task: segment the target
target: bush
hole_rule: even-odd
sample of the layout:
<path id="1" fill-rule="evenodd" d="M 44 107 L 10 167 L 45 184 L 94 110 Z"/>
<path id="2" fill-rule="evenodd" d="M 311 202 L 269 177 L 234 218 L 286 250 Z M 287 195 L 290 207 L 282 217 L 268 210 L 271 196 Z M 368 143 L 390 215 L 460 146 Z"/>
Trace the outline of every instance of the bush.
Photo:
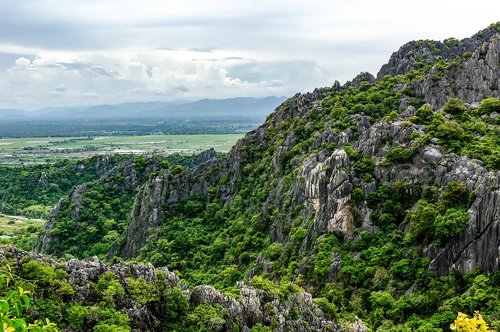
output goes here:
<path id="1" fill-rule="evenodd" d="M 391 149 L 387 152 L 387 156 L 386 157 L 388 162 L 395 164 L 408 163 L 412 161 L 414 153 L 412 149 L 408 148 L 400 147 L 399 146 Z"/>
<path id="2" fill-rule="evenodd" d="M 188 324 L 195 329 L 190 329 L 190 331 L 208 332 L 215 331 L 222 331 L 226 323 L 227 311 L 219 305 L 214 306 L 206 304 L 201 304 L 195 308 L 193 312 L 188 315 L 187 320 Z"/>
<path id="3" fill-rule="evenodd" d="M 486 98 L 480 103 L 480 107 L 475 111 L 480 115 L 488 114 L 494 112 L 500 113 L 500 99 L 494 98 Z"/>
<path id="4" fill-rule="evenodd" d="M 362 180 L 366 182 L 370 181 L 373 177 L 373 173 L 376 165 L 372 158 L 368 156 L 363 156 L 356 161 L 353 166 L 356 173 Z"/>
<path id="5" fill-rule="evenodd" d="M 261 325 L 263 324 L 257 323 L 259 324 L 254 325 L 250 331 L 251 332 L 272 332 L 272 329 L 266 326 Z"/>
<path id="6" fill-rule="evenodd" d="M 436 243 L 439 245 L 443 245 L 451 239 L 457 236 L 463 232 L 466 228 L 468 224 L 469 220 L 469 214 L 466 208 L 449 208 L 444 215 L 440 215 L 436 217 L 435 225 L 435 229 Z"/>
<path id="7" fill-rule="evenodd" d="M 423 242 L 423 244 L 428 244 L 433 240 L 433 236 L 435 228 L 434 221 L 435 217 L 438 213 L 434 204 L 430 204 L 425 200 L 419 200 L 417 204 L 417 209 L 411 212 L 408 216 L 410 223 L 410 235 L 414 237 L 417 242 Z"/>
<path id="8" fill-rule="evenodd" d="M 189 305 L 188 300 L 185 294 L 179 289 L 179 288 L 175 287 L 170 289 L 165 290 L 162 294 L 163 298 L 165 317 L 166 321 L 173 321 L 177 320 L 181 317 L 185 317 L 189 309 Z"/>
<path id="9" fill-rule="evenodd" d="M 293 235 L 292 233 L 291 238 L 295 241 L 299 243 L 301 243 L 308 233 L 308 231 L 306 228 L 302 227 L 297 227 L 297 228 L 293 230 Z"/>
<path id="10" fill-rule="evenodd" d="M 425 104 L 416 110 L 416 116 L 414 120 L 414 123 L 427 125 L 431 123 L 431 122 L 434 117 L 434 112 L 430 105 L 429 104 Z"/>
<path id="11" fill-rule="evenodd" d="M 460 99 L 455 98 L 451 98 L 443 107 L 443 111 L 450 114 L 457 115 L 462 113 L 466 111 L 467 110 L 463 103 Z"/>
<path id="12" fill-rule="evenodd" d="M 85 307 L 78 305 L 74 305 L 69 307 L 66 311 L 66 319 L 68 323 L 68 326 L 72 329 L 79 330 L 81 329 L 83 325 L 87 315 L 87 311 Z"/>
<path id="13" fill-rule="evenodd" d="M 466 186 L 455 181 L 452 181 L 444 188 L 441 199 L 445 207 L 450 207 L 456 205 L 463 205 L 467 203 L 468 199 L 467 190 Z"/>

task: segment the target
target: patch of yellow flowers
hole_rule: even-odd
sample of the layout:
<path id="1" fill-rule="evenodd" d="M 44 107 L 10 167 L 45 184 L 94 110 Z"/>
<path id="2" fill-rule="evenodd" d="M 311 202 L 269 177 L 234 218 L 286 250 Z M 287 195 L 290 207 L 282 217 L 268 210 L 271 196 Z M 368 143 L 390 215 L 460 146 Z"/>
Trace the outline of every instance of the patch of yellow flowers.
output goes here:
<path id="1" fill-rule="evenodd" d="M 15 328 L 14 328 L 10 326 L 6 323 L 3 323 L 3 332 L 11 332 L 15 331 Z"/>
<path id="2" fill-rule="evenodd" d="M 459 312 L 457 317 L 454 322 L 450 326 L 451 330 L 461 332 L 495 332 L 489 329 L 488 325 L 478 311 L 476 311 L 471 319 L 466 314 Z"/>

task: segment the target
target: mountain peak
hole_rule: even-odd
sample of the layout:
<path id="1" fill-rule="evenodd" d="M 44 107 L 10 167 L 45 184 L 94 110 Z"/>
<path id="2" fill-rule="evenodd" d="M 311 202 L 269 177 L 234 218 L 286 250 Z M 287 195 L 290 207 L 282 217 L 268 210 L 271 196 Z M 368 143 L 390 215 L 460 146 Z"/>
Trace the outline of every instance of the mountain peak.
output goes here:
<path id="1" fill-rule="evenodd" d="M 380 79 L 387 75 L 393 76 L 407 73 L 411 70 L 422 68 L 431 63 L 441 60 L 448 61 L 456 57 L 468 56 L 496 34 L 500 33 L 500 22 L 497 22 L 480 31 L 472 36 L 461 40 L 454 38 L 448 38 L 443 41 L 425 40 L 410 41 L 399 48 L 400 49 L 392 54 L 387 64 L 383 65 L 377 75 L 377 79 Z"/>

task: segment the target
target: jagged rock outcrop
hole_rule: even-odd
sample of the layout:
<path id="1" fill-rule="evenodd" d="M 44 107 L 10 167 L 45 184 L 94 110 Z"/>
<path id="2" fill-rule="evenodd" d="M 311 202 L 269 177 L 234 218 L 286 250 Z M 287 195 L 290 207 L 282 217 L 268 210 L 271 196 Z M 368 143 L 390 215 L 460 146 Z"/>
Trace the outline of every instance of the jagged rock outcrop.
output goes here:
<path id="1" fill-rule="evenodd" d="M 354 87 L 358 88 L 361 86 L 362 82 L 365 82 L 369 84 L 373 84 L 376 82 L 376 78 L 371 74 L 368 72 L 363 72 L 359 74 L 351 81 L 349 81 L 344 84 L 342 88 L 346 88 L 350 86 L 354 86 Z"/>
<path id="2" fill-rule="evenodd" d="M 239 299 L 234 299 L 222 294 L 210 286 L 199 286 L 191 293 L 191 303 L 195 305 L 204 304 L 216 304 L 220 305 L 230 313 L 231 319 L 235 319 L 240 322 L 242 327 L 241 331 L 250 331 L 250 327 L 257 323 L 261 323 L 267 326 L 273 326 L 273 331 L 281 332 L 288 331 L 296 331 L 300 332 L 311 331 L 344 331 L 339 324 L 325 318 L 323 312 L 313 303 L 311 294 L 300 292 L 292 292 L 287 295 L 285 299 L 281 301 L 279 295 L 252 288 L 242 283 L 238 283 L 238 287 L 241 295 Z M 308 327 L 305 326 L 303 322 L 308 322 Z M 298 317 L 290 318 L 298 314 Z M 290 313 L 294 310 L 294 314 Z"/>
<path id="3" fill-rule="evenodd" d="M 487 273 L 500 270 L 500 261 L 499 257 L 500 243 L 500 174 L 488 172 L 479 164 L 464 157 L 457 160 L 448 159 L 448 163 L 443 163 L 438 169 L 436 180 L 441 184 L 451 181 L 455 181 L 465 184 L 469 191 L 474 192 L 476 197 L 469 211 L 470 217 L 467 229 L 460 235 L 459 239 L 450 243 L 445 248 L 438 248 L 434 243 L 424 249 L 424 254 L 432 258 L 430 268 L 443 275 L 448 273 L 451 268 L 456 268 L 463 273 L 470 271 L 479 266 Z"/>
<path id="4" fill-rule="evenodd" d="M 420 153 L 414 156 L 411 164 L 388 166 L 377 165 L 374 170 L 375 178 L 382 184 L 393 185 L 398 182 L 407 183 L 418 183 L 425 186 L 431 181 L 442 187 L 452 182 L 464 184 L 469 192 L 474 192 L 476 197 L 471 207 L 469 225 L 466 231 L 455 241 L 442 248 L 438 248 L 433 244 L 426 248 L 422 254 L 430 257 L 432 261 L 429 268 L 442 275 L 447 274 L 451 268 L 457 268 L 460 272 L 465 273 L 479 266 L 486 272 L 492 272 L 500 269 L 500 261 L 497 256 L 500 249 L 500 174 L 486 170 L 479 161 L 442 152 L 439 146 L 432 144 L 422 149 Z M 361 186 L 366 195 L 376 190 L 375 182 L 365 183 L 356 177 L 352 169 L 353 165 L 343 150 L 336 150 L 330 157 L 322 151 L 304 160 L 302 167 L 302 173 L 305 183 L 302 194 L 306 203 L 310 205 L 315 213 L 314 225 L 310 233 L 310 237 L 315 231 L 324 232 L 341 231 L 347 235 L 352 234 L 354 230 L 354 215 L 363 220 L 362 227 L 367 230 L 377 230 L 370 224 L 364 204 L 355 211 L 348 204 L 354 184 Z M 425 127 L 404 120 L 415 112 L 409 107 L 393 122 L 380 121 L 361 131 L 360 137 L 351 143 L 362 154 L 373 157 L 381 162 L 391 147 L 398 146 L 411 147 L 410 135 L 415 132 L 421 135 L 425 132 Z M 387 144 L 387 137 L 393 143 Z"/>
<path id="5" fill-rule="evenodd" d="M 347 154 L 342 150 L 335 150 L 333 154 L 322 162 L 314 163 L 316 165 L 311 169 L 314 160 L 309 159 L 305 161 L 302 167 L 302 173 L 305 179 L 305 195 L 311 203 L 315 213 L 315 218 L 313 226 L 315 232 L 330 232 L 341 231 L 347 234 L 354 232 L 354 220 L 347 203 L 349 202 L 353 186 L 350 180 L 348 171 L 350 164 Z"/>
<path id="6" fill-rule="evenodd" d="M 115 309 L 128 314 L 131 320 L 132 331 L 163 331 L 162 327 L 157 325 L 157 321 L 164 316 L 168 306 L 160 301 L 153 306 L 144 307 L 138 304 L 128 293 L 131 281 L 140 279 L 155 286 L 152 291 L 159 293 L 162 288 L 180 287 L 179 278 L 166 268 L 155 268 L 152 264 L 128 263 L 120 263 L 109 266 L 95 257 L 85 260 L 72 259 L 65 263 L 61 263 L 49 257 L 30 253 L 10 247 L 0 247 L 0 261 L 10 260 L 16 268 L 30 260 L 36 260 L 53 267 L 62 268 L 67 274 L 67 281 L 75 292 L 68 299 L 68 303 L 78 303 L 82 305 L 96 305 L 99 298 L 95 285 L 105 273 L 110 273 L 123 287 L 126 291 L 125 295 L 115 299 Z M 296 290 L 291 290 L 285 299 L 281 299 L 278 294 L 274 294 L 250 287 L 242 283 L 237 283 L 240 290 L 240 296 L 236 299 L 223 294 L 210 286 L 199 286 L 192 291 L 184 290 L 189 300 L 190 306 L 194 308 L 201 304 L 220 305 L 228 314 L 227 324 L 217 331 L 232 331 L 231 325 L 236 322 L 240 331 L 250 331 L 251 327 L 259 323 L 274 326 L 273 331 L 343 331 L 342 327 L 337 323 L 325 318 L 325 314 L 313 303 L 311 294 Z"/>
<path id="7" fill-rule="evenodd" d="M 131 258 L 137 255 L 138 250 L 145 244 L 149 229 L 157 227 L 160 219 L 166 213 L 171 213 L 175 210 L 175 206 L 185 200 L 195 197 L 202 200 L 206 200 L 208 193 L 209 186 L 206 178 L 202 177 L 198 178 L 192 177 L 191 174 L 201 173 L 211 168 L 219 160 L 214 150 L 208 150 L 198 156 L 195 165 L 202 164 L 192 169 L 182 170 L 175 174 L 167 170 L 163 170 L 157 175 L 150 179 L 143 185 L 134 202 L 127 228 L 123 236 L 125 243 L 121 246 L 117 243 L 114 244 L 107 256 L 111 257 L 118 254 L 122 257 L 127 258 Z M 168 210 L 164 211 L 165 206 Z"/>
<path id="8" fill-rule="evenodd" d="M 116 188 L 124 194 L 135 195 L 146 181 L 150 172 L 159 168 L 158 162 L 154 159 L 140 174 L 136 169 L 136 165 L 130 160 L 125 159 L 120 162 L 111 162 L 110 157 L 95 158 L 95 171 L 99 176 L 97 183 L 93 182 L 84 183 L 76 186 L 67 198 L 62 198 L 54 207 L 51 211 L 48 219 L 44 226 L 44 231 L 41 233 L 34 246 L 34 251 L 40 253 L 45 253 L 49 252 L 61 256 L 63 253 L 58 249 L 54 249 L 58 241 L 58 234 L 54 234 L 53 230 L 66 212 L 74 222 L 80 222 L 82 218 L 81 211 L 84 207 L 84 200 L 86 195 L 93 190 L 96 185 L 100 185 L 112 188 Z M 81 171 L 86 166 L 82 164 L 75 164 L 75 171 Z M 118 181 L 114 177 L 121 179 Z"/>
<path id="9" fill-rule="evenodd" d="M 498 23 L 492 25 L 469 38 L 459 40 L 452 38 L 448 39 L 443 42 L 438 41 L 426 40 L 412 41 L 405 44 L 397 51 L 392 54 L 387 64 L 383 65 L 377 75 L 377 79 L 381 79 L 386 75 L 398 75 L 407 73 L 411 70 L 420 68 L 423 64 L 427 64 L 442 60 L 447 61 L 457 57 L 462 57 L 467 52 L 473 52 L 480 47 L 494 35 L 500 32 Z"/>
<path id="10" fill-rule="evenodd" d="M 415 85 L 415 91 L 423 95 L 426 102 L 436 109 L 442 107 L 449 98 L 457 98 L 472 103 L 480 102 L 485 96 L 500 97 L 500 33 L 496 33 L 486 42 L 477 48 L 470 58 L 446 68 L 435 66 Z"/>

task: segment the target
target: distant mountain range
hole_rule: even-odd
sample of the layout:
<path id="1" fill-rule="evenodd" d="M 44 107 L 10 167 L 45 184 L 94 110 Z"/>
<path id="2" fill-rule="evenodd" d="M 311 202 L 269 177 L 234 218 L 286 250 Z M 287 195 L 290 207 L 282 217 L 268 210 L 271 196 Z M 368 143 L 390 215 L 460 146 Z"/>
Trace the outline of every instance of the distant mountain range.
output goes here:
<path id="1" fill-rule="evenodd" d="M 75 120 L 99 120 L 162 119 L 176 119 L 180 120 L 199 119 L 244 118 L 250 118 L 262 120 L 287 98 L 283 97 L 268 97 L 264 98 L 242 97 L 216 100 L 212 99 L 205 99 L 193 102 L 158 102 L 160 101 L 127 103 L 112 105 L 77 106 L 63 107 L 50 107 L 32 111 L 13 109 L 0 109 L 0 121 L 12 121 Z"/>

